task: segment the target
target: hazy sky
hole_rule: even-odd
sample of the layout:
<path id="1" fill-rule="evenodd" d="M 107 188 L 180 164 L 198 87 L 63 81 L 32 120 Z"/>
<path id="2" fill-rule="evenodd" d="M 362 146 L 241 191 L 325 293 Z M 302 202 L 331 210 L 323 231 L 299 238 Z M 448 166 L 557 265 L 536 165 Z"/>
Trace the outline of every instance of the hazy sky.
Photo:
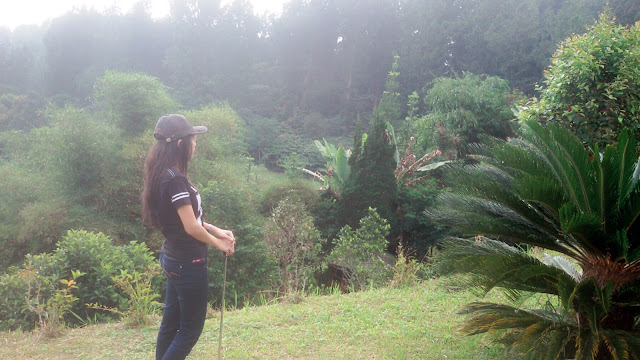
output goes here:
<path id="1" fill-rule="evenodd" d="M 102 10 L 106 8 L 118 7 L 122 13 L 127 13 L 138 0 L 2 0 L 2 5 L 0 5 L 0 26 L 5 26 L 13 29 L 17 26 L 23 24 L 39 24 L 46 20 L 60 16 L 75 7 L 81 7 L 94 8 L 98 10 Z M 255 12 L 261 14 L 266 11 L 280 14 L 283 4 L 290 0 L 249 0 L 253 5 Z M 150 4 L 151 15 L 155 18 L 160 18 L 168 14 L 169 10 L 169 0 L 147 0 Z M 222 0 L 222 5 L 232 2 L 232 0 Z"/>

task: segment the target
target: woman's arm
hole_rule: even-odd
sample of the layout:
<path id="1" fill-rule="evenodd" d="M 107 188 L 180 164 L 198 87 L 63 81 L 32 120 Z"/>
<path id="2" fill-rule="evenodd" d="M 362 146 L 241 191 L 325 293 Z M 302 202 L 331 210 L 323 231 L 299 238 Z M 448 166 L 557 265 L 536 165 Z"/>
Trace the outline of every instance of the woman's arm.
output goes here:
<path id="1" fill-rule="evenodd" d="M 203 221 L 203 225 L 206 230 L 210 233 L 216 237 L 224 239 L 229 239 L 235 241 L 235 238 L 232 232 L 229 230 L 222 229 L 215 226 L 209 223 L 207 223 Z"/>
<path id="2" fill-rule="evenodd" d="M 213 246 L 224 252 L 229 256 L 234 253 L 234 242 L 233 238 L 219 238 L 212 235 L 197 221 L 191 204 L 186 204 L 176 209 L 181 220 L 185 230 L 188 234 L 197 240 L 209 245 Z"/>

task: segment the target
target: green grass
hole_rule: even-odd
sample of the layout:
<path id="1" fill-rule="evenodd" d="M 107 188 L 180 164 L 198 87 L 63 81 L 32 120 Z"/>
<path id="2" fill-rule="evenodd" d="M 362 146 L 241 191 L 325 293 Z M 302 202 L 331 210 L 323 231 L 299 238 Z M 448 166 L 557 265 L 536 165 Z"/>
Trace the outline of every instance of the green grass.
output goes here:
<path id="1" fill-rule="evenodd" d="M 454 313 L 460 306 L 478 299 L 472 293 L 448 286 L 446 280 L 430 280 L 414 287 L 399 289 L 386 288 L 342 295 L 310 296 L 302 298 L 299 303 L 287 302 L 226 312 L 224 320 L 223 353 L 225 359 L 487 359 L 506 358 L 503 349 L 479 337 L 461 337 L 454 334 L 462 318 Z M 0 359 L 153 359 L 158 318 L 155 325 L 140 329 L 126 329 L 122 323 L 99 324 L 77 329 L 68 329 L 61 337 L 36 341 L 37 333 L 0 333 Z M 218 346 L 219 317 L 217 313 L 206 321 L 204 332 L 189 359 L 216 359 Z M 499 300 L 500 295 L 490 295 L 489 300 Z"/>

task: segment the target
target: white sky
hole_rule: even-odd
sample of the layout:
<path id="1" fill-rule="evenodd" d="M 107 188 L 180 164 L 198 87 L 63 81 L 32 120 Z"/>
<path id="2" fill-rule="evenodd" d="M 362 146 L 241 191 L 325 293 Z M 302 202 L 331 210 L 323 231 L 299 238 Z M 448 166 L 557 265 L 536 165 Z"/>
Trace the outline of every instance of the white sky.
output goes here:
<path id="1" fill-rule="evenodd" d="M 64 14 L 75 7 L 81 7 L 94 8 L 101 11 L 115 6 L 119 8 L 121 13 L 127 13 L 138 0 L 2 0 L 0 7 L 0 27 L 8 27 L 13 30 L 19 25 L 26 24 L 40 24 L 46 20 L 60 16 Z M 290 0 L 249 0 L 253 5 L 255 13 L 260 14 L 267 12 L 279 14 L 282 10 L 283 4 Z M 151 15 L 155 18 L 161 18 L 169 14 L 169 0 L 148 0 L 150 4 Z M 222 0 L 222 6 L 232 2 L 232 0 Z"/>

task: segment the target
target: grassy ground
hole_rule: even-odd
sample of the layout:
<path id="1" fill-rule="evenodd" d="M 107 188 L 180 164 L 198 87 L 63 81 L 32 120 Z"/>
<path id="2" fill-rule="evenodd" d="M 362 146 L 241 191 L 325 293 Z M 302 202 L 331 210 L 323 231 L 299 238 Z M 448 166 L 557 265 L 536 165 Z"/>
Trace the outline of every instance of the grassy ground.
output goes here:
<path id="1" fill-rule="evenodd" d="M 458 337 L 454 332 L 461 319 L 455 312 L 457 308 L 477 298 L 470 293 L 448 286 L 444 280 L 430 280 L 414 287 L 401 289 L 381 289 L 341 295 L 303 297 L 299 303 L 287 302 L 226 312 L 224 321 L 223 354 L 225 359 L 493 359 L 506 357 L 500 347 L 489 344 L 480 337 Z M 36 341 L 36 333 L 0 333 L 0 359 L 153 359 L 158 318 L 155 325 L 140 329 L 126 329 L 122 323 L 109 323 L 67 330 L 61 337 Z M 219 317 L 216 313 L 206 322 L 204 332 L 189 359 L 216 359 L 218 346 Z"/>

